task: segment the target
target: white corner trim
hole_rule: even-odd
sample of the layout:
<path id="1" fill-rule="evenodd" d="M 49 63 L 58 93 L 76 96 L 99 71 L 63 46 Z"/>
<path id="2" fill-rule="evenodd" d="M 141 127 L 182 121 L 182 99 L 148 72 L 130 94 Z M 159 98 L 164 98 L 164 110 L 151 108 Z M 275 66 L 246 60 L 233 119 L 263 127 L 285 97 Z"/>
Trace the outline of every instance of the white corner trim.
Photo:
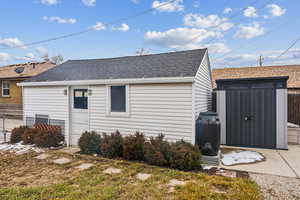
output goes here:
<path id="1" fill-rule="evenodd" d="M 226 144 L 226 91 L 222 90 L 218 90 L 216 95 L 217 101 L 217 113 L 218 113 L 221 124 L 221 144 Z"/>
<path id="2" fill-rule="evenodd" d="M 287 89 L 276 89 L 276 148 L 281 149 L 288 149 L 288 144 L 287 121 Z"/>
<path id="3" fill-rule="evenodd" d="M 192 139 L 191 137 L 192 144 L 196 144 L 196 118 L 195 114 L 196 116 L 195 107 L 195 83 L 193 83 L 192 86 L 192 137 L 191 135 Z"/>
<path id="4" fill-rule="evenodd" d="M 185 83 L 194 82 L 194 77 L 161 77 L 159 78 L 149 78 L 129 79 L 114 79 L 94 80 L 85 80 L 65 81 L 55 81 L 35 82 L 23 82 L 16 84 L 19 86 L 52 86 L 73 85 L 92 85 L 105 84 L 103 85 L 110 84 L 129 84 L 150 83 Z"/>

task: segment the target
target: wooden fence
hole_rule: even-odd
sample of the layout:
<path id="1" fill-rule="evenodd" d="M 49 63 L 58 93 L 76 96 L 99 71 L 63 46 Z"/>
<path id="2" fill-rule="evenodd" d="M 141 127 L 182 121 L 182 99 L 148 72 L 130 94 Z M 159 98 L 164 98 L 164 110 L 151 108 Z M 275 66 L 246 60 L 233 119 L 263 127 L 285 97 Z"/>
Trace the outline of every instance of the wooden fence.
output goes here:
<path id="1" fill-rule="evenodd" d="M 288 121 L 292 123 L 300 125 L 300 94 L 288 94 Z"/>

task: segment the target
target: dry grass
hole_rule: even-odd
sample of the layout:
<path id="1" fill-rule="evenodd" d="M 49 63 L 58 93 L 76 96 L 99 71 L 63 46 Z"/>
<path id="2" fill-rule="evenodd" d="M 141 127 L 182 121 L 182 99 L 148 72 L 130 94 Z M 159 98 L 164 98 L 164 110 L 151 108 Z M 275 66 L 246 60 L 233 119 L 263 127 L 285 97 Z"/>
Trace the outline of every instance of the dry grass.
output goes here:
<path id="1" fill-rule="evenodd" d="M 120 160 L 113 160 L 82 155 L 71 155 L 59 152 L 51 152 L 51 158 L 45 161 L 41 161 L 33 158 L 36 154 L 31 153 L 23 155 L 17 155 L 5 153 L 0 155 L 0 166 L 2 170 L 0 172 L 0 200 L 20 200 L 27 199 L 31 200 L 70 199 L 68 200 L 87 199 L 146 199 L 186 199 L 190 200 L 197 199 L 227 199 L 256 200 L 261 199 L 261 195 L 256 184 L 246 179 L 235 178 L 235 179 L 217 176 L 210 176 L 206 174 L 198 172 L 187 172 L 152 166 L 141 163 L 137 163 Z M 187 181 L 187 185 L 176 187 L 174 192 L 170 193 L 168 186 L 169 181 L 175 178 L 181 180 Z M 61 156 L 72 158 L 73 162 L 63 166 L 52 164 L 52 160 Z M 75 166 L 83 162 L 95 163 L 94 167 L 84 171 L 74 169 Z M 113 167 L 122 169 L 122 174 L 109 175 L 103 174 L 102 171 L 109 167 Z M 137 173 L 148 173 L 152 174 L 151 178 L 146 181 L 140 181 L 135 178 Z"/>

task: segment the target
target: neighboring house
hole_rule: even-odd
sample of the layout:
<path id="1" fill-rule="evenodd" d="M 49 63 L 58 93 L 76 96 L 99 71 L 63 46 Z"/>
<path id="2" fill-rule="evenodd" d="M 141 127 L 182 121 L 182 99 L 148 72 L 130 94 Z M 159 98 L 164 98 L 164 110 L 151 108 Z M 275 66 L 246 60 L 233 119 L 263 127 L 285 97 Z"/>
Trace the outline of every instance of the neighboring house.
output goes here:
<path id="1" fill-rule="evenodd" d="M 249 78 L 270 77 L 287 76 L 289 77 L 287 86 L 288 90 L 288 93 L 300 93 L 300 65 L 281 65 L 279 66 L 274 66 L 252 67 L 245 67 L 231 68 L 213 69 L 212 72 L 213 83 L 213 87 L 216 88 L 216 84 L 215 80 L 220 79 L 228 79 Z"/>
<path id="2" fill-rule="evenodd" d="M 76 145 L 81 134 L 86 130 L 109 133 L 118 130 L 125 135 L 140 131 L 147 136 L 156 136 L 161 133 L 165 135 L 168 140 L 174 141 L 182 139 L 195 143 L 195 121 L 200 112 L 208 111 L 211 107 L 211 98 L 212 86 L 210 66 L 207 49 L 187 51 L 149 55 L 102 59 L 80 60 L 70 60 L 46 72 L 20 84 L 23 88 L 24 93 L 23 97 L 24 119 L 26 123 L 38 115 L 50 119 L 47 121 L 59 120 L 64 122 L 64 130 L 67 144 Z"/>
<path id="3" fill-rule="evenodd" d="M 47 62 L 41 62 L 37 63 L 33 63 L 17 64 L 0 67 L 0 114 L 11 114 L 13 115 L 17 113 L 21 115 L 22 111 L 22 91 L 20 87 L 17 87 L 17 83 L 19 83 L 25 80 L 35 76 L 55 66 L 53 63 Z"/>

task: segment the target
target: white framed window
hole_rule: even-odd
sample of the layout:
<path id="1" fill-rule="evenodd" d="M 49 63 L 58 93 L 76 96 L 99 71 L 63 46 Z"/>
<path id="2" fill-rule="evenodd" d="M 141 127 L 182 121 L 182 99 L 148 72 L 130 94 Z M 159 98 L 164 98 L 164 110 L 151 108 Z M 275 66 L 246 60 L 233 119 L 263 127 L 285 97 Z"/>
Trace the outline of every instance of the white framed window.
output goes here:
<path id="1" fill-rule="evenodd" d="M 9 97 L 10 95 L 10 85 L 9 81 L 2 81 L 2 96 L 5 97 Z"/>
<path id="2" fill-rule="evenodd" d="M 111 116 L 129 116 L 129 85 L 111 85 L 107 86 L 107 114 Z"/>

